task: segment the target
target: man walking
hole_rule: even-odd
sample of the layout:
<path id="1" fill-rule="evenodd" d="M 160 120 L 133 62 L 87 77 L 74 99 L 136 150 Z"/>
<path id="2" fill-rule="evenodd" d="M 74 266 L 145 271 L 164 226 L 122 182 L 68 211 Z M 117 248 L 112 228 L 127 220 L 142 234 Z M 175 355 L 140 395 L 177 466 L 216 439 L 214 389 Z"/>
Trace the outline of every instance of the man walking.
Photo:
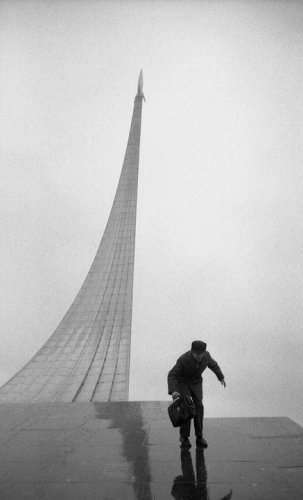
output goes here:
<path id="1" fill-rule="evenodd" d="M 208 367 L 215 373 L 218 379 L 225 388 L 226 386 L 224 376 L 218 364 L 210 355 L 206 348 L 206 343 L 199 341 L 192 341 L 191 350 L 185 353 L 179 357 L 175 365 L 168 373 L 168 392 L 174 400 L 180 396 L 191 396 L 194 402 L 196 408 L 197 414 L 194 419 L 194 423 L 196 438 L 196 444 L 198 449 L 206 448 L 208 445 L 206 441 L 203 437 L 203 422 L 204 408 L 202 402 L 203 393 L 202 392 L 202 372 Z M 180 438 L 181 446 L 190 448 L 191 444 L 189 440 L 191 421 L 189 420 L 180 426 Z"/>

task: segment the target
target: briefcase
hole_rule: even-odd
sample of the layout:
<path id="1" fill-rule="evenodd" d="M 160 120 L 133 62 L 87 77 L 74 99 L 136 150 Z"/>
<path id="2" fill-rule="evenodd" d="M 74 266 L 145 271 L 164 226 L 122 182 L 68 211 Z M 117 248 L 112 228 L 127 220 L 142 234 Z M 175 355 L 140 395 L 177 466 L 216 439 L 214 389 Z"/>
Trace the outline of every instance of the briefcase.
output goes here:
<path id="1" fill-rule="evenodd" d="M 174 427 L 178 427 L 187 421 L 196 416 L 196 409 L 193 401 L 190 396 L 181 396 L 175 399 L 168 407 L 168 414 L 172 424 Z"/>

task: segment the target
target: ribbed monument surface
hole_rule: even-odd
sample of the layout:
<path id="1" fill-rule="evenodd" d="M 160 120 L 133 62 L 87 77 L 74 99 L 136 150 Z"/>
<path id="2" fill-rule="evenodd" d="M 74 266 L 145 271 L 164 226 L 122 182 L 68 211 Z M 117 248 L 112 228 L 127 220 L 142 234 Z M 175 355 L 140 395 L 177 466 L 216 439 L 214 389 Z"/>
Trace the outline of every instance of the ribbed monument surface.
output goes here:
<path id="1" fill-rule="evenodd" d="M 32 359 L 11 379 L 0 390 L 0 402 L 18 402 L 61 401 L 65 402 L 82 401 L 126 401 L 128 396 L 134 263 L 137 195 L 141 121 L 143 93 L 142 70 L 140 74 L 127 147 L 121 174 L 108 222 L 94 260 L 86 278 L 72 305 L 51 337 Z"/>

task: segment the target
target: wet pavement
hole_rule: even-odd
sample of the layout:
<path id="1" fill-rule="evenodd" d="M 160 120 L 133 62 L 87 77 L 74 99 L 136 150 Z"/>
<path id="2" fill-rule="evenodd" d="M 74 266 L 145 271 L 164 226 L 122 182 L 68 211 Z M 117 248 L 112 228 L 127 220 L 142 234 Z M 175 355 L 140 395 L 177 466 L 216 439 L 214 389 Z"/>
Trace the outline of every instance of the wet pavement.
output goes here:
<path id="1" fill-rule="evenodd" d="M 191 450 L 180 450 L 177 430 L 172 427 L 167 415 L 168 402 L 118 402 L 114 403 L 62 403 L 0 404 L 0 500 L 54 499 L 63 500 L 150 500 L 159 499 L 228 500 L 303 500 L 303 429 L 288 418 L 239 418 L 205 419 L 205 435 L 210 447 L 204 451 L 196 451 L 193 438 Z"/>

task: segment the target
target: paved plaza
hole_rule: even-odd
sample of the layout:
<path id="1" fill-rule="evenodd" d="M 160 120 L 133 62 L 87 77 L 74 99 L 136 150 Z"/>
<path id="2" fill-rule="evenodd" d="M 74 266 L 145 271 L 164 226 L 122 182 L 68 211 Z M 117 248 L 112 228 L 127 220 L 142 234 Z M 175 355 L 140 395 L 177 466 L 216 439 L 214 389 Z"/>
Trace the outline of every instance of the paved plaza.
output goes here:
<path id="1" fill-rule="evenodd" d="M 164 500 L 172 498 L 178 499 L 221 500 L 298 500 L 303 498 L 303 429 L 288 418 L 217 418 L 205 420 L 205 435 L 210 447 L 203 452 L 196 452 L 193 438 L 191 451 L 179 449 L 178 430 L 172 427 L 167 415 L 168 402 L 107 402 L 101 403 L 62 403 L 0 404 L 1 439 L 0 500 L 56 499 L 61 500 Z"/>

